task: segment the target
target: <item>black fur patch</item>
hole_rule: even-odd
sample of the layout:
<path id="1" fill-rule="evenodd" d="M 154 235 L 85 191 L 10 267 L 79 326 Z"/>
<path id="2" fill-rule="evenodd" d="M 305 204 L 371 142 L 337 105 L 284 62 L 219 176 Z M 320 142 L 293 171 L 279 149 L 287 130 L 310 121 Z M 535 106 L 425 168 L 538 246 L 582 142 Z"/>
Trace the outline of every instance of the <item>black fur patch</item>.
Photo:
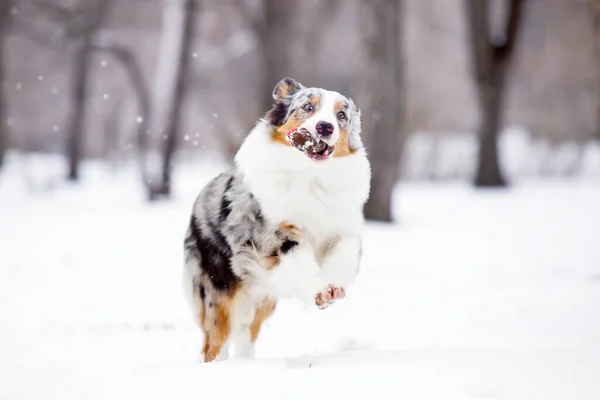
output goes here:
<path id="1" fill-rule="evenodd" d="M 220 208 L 219 222 L 225 221 L 228 217 L 231 211 L 231 201 L 228 197 L 229 192 L 231 188 L 234 178 L 233 174 L 228 180 L 222 197 Z"/>
<path id="2" fill-rule="evenodd" d="M 270 124 L 277 127 L 283 125 L 287 119 L 288 109 L 290 104 L 286 102 L 277 102 L 267 113 L 265 117 Z"/>
<path id="3" fill-rule="evenodd" d="M 230 260 L 232 253 L 230 248 L 223 237 L 215 232 L 216 236 L 221 238 L 221 240 L 217 239 L 217 242 L 223 241 L 224 243 L 216 243 L 212 240 L 203 236 L 200 227 L 194 217 L 191 218 L 191 228 L 192 234 L 196 242 L 196 247 L 201 256 L 201 268 L 209 277 L 214 288 L 218 290 L 228 290 L 233 288 L 239 283 L 239 278 L 233 273 Z"/>
<path id="4" fill-rule="evenodd" d="M 259 207 L 257 206 L 255 209 L 254 213 L 255 221 L 261 225 L 262 227 L 265 223 L 265 220 L 263 215 Z"/>
<path id="5" fill-rule="evenodd" d="M 299 244 L 297 241 L 287 240 L 285 240 L 280 249 L 283 254 L 287 254 L 289 252 Z"/>
<path id="6" fill-rule="evenodd" d="M 200 285 L 199 288 L 199 292 L 201 299 L 204 299 L 206 297 L 206 293 L 205 289 L 203 285 Z"/>

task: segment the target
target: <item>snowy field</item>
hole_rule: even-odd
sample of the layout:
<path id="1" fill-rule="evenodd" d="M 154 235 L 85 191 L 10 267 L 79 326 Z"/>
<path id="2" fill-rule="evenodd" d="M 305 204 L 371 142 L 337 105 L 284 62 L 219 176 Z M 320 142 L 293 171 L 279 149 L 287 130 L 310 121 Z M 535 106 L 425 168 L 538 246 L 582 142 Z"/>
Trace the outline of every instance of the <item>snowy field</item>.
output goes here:
<path id="1" fill-rule="evenodd" d="M 366 232 L 363 271 L 345 299 L 328 310 L 305 309 L 295 302 L 283 302 L 265 326 L 258 344 L 256 360 L 198 364 L 202 340 L 181 293 L 182 240 L 193 199 L 207 179 L 220 171 L 218 166 L 199 165 L 178 170 L 176 198 L 171 203 L 145 204 L 135 175 L 128 173 L 113 173 L 89 165 L 84 171 L 84 183 L 77 187 L 56 186 L 45 191 L 28 191 L 21 165 L 12 160 L 0 176 L 0 399 L 383 399 L 516 399 L 600 400 L 600 179 L 522 183 L 505 192 L 478 192 L 463 184 L 403 184 L 397 187 L 399 226 L 370 224 Z M 32 177 L 49 175 L 63 165 L 35 163 Z"/>

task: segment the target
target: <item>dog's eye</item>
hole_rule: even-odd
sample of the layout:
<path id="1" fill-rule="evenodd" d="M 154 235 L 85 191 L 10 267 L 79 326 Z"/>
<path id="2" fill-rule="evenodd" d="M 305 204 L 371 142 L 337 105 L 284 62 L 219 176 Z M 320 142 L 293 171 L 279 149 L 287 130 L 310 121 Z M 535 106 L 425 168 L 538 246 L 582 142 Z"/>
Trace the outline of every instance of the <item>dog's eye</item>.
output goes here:
<path id="1" fill-rule="evenodd" d="M 339 113 L 338 111 L 337 118 L 340 120 L 345 120 L 346 118 L 346 114 L 342 111 L 340 111 Z"/>
<path id="2" fill-rule="evenodd" d="M 305 104 L 303 108 L 305 110 L 303 111 L 309 112 L 313 111 L 313 107 L 312 104 L 308 103 L 306 104 Z"/>

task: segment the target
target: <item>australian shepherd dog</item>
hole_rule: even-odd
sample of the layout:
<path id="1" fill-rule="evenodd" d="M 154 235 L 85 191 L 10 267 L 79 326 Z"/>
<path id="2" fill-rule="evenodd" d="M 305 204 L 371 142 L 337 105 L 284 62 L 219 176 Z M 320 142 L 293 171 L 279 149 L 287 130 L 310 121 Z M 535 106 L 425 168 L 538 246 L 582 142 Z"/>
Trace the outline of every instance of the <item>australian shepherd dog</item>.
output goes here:
<path id="1" fill-rule="evenodd" d="M 255 344 L 263 322 L 273 314 L 278 297 L 293 297 L 312 307 L 323 309 L 344 298 L 358 273 L 362 253 L 361 236 L 364 224 L 363 207 L 369 196 L 371 169 L 361 138 L 360 112 L 351 99 L 337 92 L 303 85 L 291 78 L 284 78 L 273 90 L 274 105 L 248 134 L 235 157 L 234 167 L 209 181 L 194 202 L 184 242 L 185 269 L 184 288 L 192 307 L 194 317 L 204 333 L 203 361 L 226 360 L 229 356 L 229 346 L 234 344 L 236 357 L 253 357 Z"/>

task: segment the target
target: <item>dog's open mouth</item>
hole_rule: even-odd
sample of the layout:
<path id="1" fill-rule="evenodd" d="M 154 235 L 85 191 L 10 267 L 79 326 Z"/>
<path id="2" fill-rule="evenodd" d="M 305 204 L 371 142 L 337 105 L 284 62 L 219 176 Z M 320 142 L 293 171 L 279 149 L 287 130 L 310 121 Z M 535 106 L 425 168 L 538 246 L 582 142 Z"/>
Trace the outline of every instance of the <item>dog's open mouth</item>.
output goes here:
<path id="1" fill-rule="evenodd" d="M 314 160 L 319 161 L 325 160 L 334 152 L 334 146 L 330 146 L 322 140 L 314 137 L 305 129 L 299 129 L 295 128 L 290 130 L 287 135 L 288 139 L 292 145 L 299 150 L 307 154 L 308 157 Z"/>
<path id="2" fill-rule="evenodd" d="M 311 158 L 315 160 L 325 160 L 333 153 L 334 147 L 329 145 L 322 140 L 316 139 L 316 143 L 312 146 L 309 146 L 306 150 L 307 155 Z"/>

